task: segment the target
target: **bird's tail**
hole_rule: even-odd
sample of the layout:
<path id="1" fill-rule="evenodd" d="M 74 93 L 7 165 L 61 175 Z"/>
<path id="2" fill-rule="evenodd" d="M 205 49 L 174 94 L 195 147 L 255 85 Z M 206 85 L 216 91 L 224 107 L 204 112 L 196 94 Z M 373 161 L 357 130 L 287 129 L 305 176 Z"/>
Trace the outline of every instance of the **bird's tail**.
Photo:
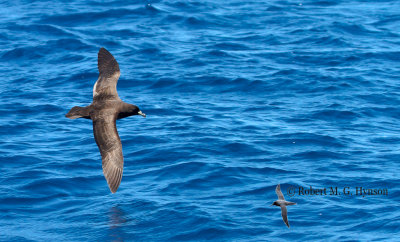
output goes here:
<path id="1" fill-rule="evenodd" d="M 76 106 L 74 107 L 64 116 L 71 119 L 82 118 L 90 119 L 90 115 L 89 112 L 88 107 L 80 107 Z"/>
<path id="2" fill-rule="evenodd" d="M 289 202 L 287 201 L 286 200 L 285 205 L 289 206 L 290 205 L 295 205 L 297 204 L 293 202 Z"/>

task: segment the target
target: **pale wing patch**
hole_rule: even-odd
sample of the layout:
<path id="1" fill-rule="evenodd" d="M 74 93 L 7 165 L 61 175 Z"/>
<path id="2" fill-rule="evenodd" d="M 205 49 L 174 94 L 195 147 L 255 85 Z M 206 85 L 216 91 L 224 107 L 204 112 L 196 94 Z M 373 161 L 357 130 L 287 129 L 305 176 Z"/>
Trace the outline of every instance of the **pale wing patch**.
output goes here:
<path id="1" fill-rule="evenodd" d="M 97 86 L 101 77 L 99 77 L 95 84 L 93 88 L 93 96 L 94 98 L 97 94 L 98 96 L 98 92 L 96 92 L 97 88 Z"/>
<path id="2" fill-rule="evenodd" d="M 93 88 L 93 97 L 95 97 L 99 95 L 104 94 L 110 95 L 118 97 L 118 94 L 116 88 L 117 84 L 117 80 L 118 80 L 120 76 L 120 72 L 116 72 L 109 77 L 105 77 L 101 75 L 100 75 Z"/>

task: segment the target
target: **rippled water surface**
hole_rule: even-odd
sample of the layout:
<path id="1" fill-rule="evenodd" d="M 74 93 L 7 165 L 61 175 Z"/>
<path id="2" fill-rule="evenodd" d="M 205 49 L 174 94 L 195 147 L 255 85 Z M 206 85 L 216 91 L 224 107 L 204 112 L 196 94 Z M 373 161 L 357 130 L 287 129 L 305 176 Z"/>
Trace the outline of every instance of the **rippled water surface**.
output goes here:
<path id="1" fill-rule="evenodd" d="M 256 1 L 135 1 L 20 1 L 0 2 L 0 114 L 0 241 L 159 241 L 202 240 L 231 241 L 322 240 L 397 240 L 400 236 L 400 125 L 400 3 L 396 1 Z M 106 47 L 120 63 L 121 75 L 118 85 L 119 95 L 124 101 L 138 105 L 148 117 L 128 117 L 117 122 L 125 159 L 124 174 L 118 193 L 111 194 L 102 173 L 101 157 L 93 137 L 91 120 L 64 118 L 70 107 L 90 105 L 93 85 L 97 79 L 97 53 L 100 47 Z M 388 190 L 388 195 L 363 196 L 349 195 L 288 195 L 286 189 L 299 186 L 310 188 L 348 187 L 354 191 L 358 187 Z M 282 221 L 280 208 L 268 206 L 277 198 L 274 189 L 279 182 L 286 199 L 298 203 L 289 207 L 290 230 Z"/>

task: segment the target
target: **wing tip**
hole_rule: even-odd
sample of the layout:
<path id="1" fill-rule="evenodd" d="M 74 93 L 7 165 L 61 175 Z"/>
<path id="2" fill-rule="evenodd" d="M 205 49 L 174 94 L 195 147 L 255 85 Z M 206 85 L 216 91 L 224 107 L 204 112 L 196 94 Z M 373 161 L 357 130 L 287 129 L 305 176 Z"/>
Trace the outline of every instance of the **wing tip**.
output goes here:
<path id="1" fill-rule="evenodd" d="M 119 179 L 119 183 L 118 181 L 114 184 L 112 184 L 108 183 L 108 179 L 107 181 L 108 185 L 111 192 L 111 193 L 115 194 L 117 191 L 119 187 L 121 181 Z"/>
<path id="2" fill-rule="evenodd" d="M 103 47 L 102 46 L 99 50 L 98 55 L 98 68 L 100 73 L 107 73 L 112 74 L 116 72 L 119 72 L 119 67 L 118 63 L 114 57 L 108 50 Z"/>
<path id="3" fill-rule="evenodd" d="M 113 194 L 116 193 L 121 183 L 123 170 L 118 168 L 111 170 L 110 171 L 108 166 L 108 168 L 103 167 L 103 171 L 109 188 L 110 190 Z"/>
<path id="4" fill-rule="evenodd" d="M 104 53 L 105 54 L 110 54 L 111 56 L 111 54 L 106 48 L 102 47 L 101 47 L 98 52 L 98 56 L 99 56 Z"/>

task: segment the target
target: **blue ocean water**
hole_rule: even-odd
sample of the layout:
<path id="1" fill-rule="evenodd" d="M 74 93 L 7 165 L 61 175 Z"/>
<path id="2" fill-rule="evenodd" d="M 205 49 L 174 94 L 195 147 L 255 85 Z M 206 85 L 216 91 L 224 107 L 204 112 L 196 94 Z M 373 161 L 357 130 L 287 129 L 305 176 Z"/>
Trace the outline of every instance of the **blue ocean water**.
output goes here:
<path id="1" fill-rule="evenodd" d="M 0 112 L 0 241 L 169 241 L 196 240 L 235 241 L 318 240 L 394 240 L 400 238 L 400 125 L 400 1 L 329 0 L 217 1 L 206 0 L 174 1 L 26 1 L 0 2 Z M 101 169 L 101 157 L 93 137 L 91 120 L 70 120 L 64 117 L 71 107 L 90 105 L 93 85 L 97 79 L 97 53 L 100 47 L 106 47 L 120 63 L 121 75 L 118 85 L 119 96 L 126 102 L 136 104 L 147 114 L 147 118 L 131 117 L 117 121 L 125 158 L 124 175 L 118 192 L 111 195 Z M 275 188 L 280 182 L 285 198 L 298 204 L 288 207 L 290 230 L 282 221 L 280 208 L 268 206 L 276 199 Z M 327 195 L 287 194 L 289 188 L 310 187 L 318 189 L 328 188 Z M 355 195 L 356 188 L 387 189 L 388 195 Z M 354 195 L 328 194 L 332 186 L 340 192 L 347 187 Z"/>

